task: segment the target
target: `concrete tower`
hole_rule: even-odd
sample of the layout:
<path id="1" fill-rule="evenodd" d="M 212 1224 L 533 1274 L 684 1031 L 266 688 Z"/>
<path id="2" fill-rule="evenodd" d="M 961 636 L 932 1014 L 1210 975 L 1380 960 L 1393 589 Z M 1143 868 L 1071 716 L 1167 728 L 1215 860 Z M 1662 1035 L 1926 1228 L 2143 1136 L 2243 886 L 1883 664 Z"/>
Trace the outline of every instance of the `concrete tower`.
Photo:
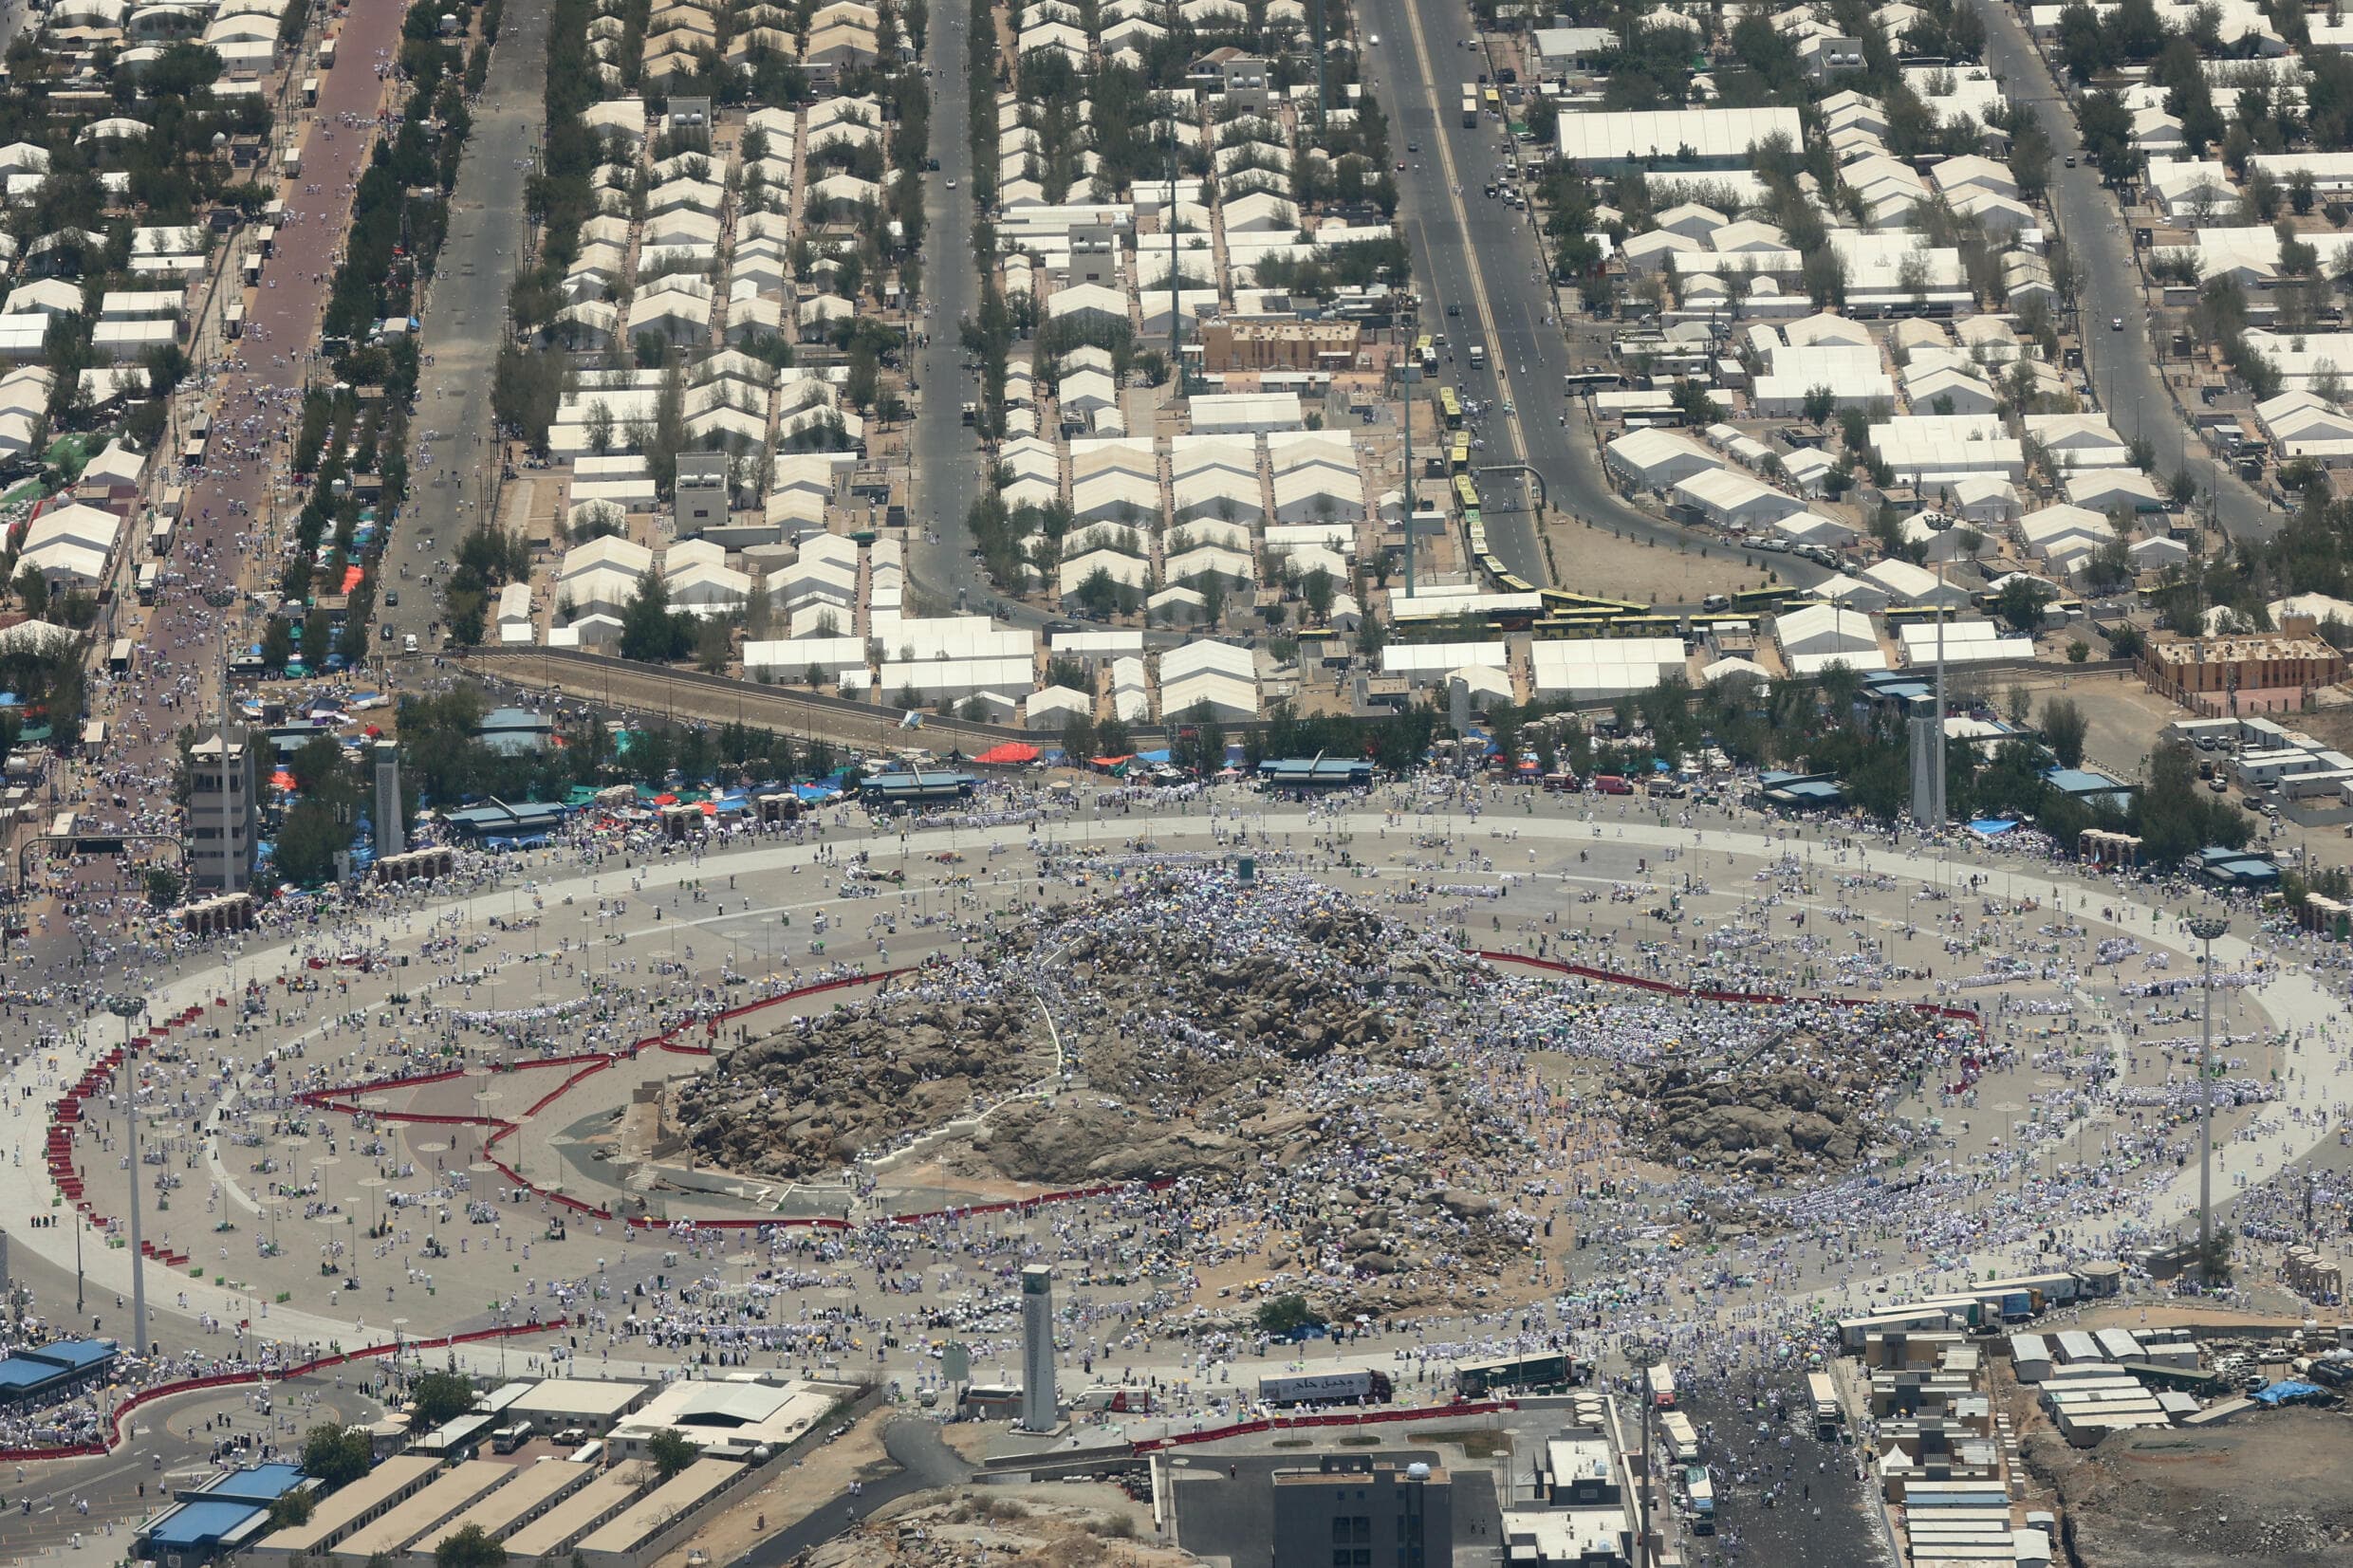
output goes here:
<path id="1" fill-rule="evenodd" d="M 398 749 L 394 742 L 380 741 L 373 749 L 375 775 L 375 830 L 376 851 L 379 858 L 405 853 L 405 814 L 402 806 Z"/>
<path id="2" fill-rule="evenodd" d="M 1025 1430 L 1037 1432 L 1050 1431 L 1058 1426 L 1058 1403 L 1056 1393 L 1052 1316 L 1051 1267 L 1039 1264 L 1026 1266 L 1022 1273 L 1022 1301 L 1024 1360 L 1022 1425 Z"/>

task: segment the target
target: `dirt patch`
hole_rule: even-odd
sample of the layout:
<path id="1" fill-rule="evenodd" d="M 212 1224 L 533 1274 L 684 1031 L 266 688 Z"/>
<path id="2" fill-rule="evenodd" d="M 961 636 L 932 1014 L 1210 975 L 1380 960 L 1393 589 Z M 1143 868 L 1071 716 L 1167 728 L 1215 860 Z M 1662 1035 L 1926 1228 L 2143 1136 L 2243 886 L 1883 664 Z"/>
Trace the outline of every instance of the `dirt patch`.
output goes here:
<path id="1" fill-rule="evenodd" d="M 658 1561 L 654 1568 L 686 1568 L 691 1555 L 699 1551 L 707 1563 L 731 1564 L 785 1522 L 804 1516 L 844 1491 L 851 1480 L 873 1479 L 891 1466 L 881 1442 L 881 1429 L 893 1413 L 886 1405 L 869 1412 L 838 1440 L 810 1448 L 799 1462 L 787 1467 L 755 1492 L 743 1497 Z"/>
<path id="2" fill-rule="evenodd" d="M 2068 1511 L 2078 1556 L 2086 1568 L 2233 1568 L 2251 1559 L 2283 1568 L 2341 1568 L 2353 1562 L 2353 1491 L 2344 1482 L 2353 1472 L 2353 1416 L 2341 1410 L 2293 1408 L 2245 1414 L 2224 1427 L 2194 1431 L 2164 1430 L 2116 1434 L 2092 1450 L 2076 1450 L 2047 1429 L 2029 1433 L 2024 1448 L 2029 1470 L 2051 1487 Z"/>
<path id="3" fill-rule="evenodd" d="M 952 1491 L 921 1492 L 881 1510 L 852 1532 L 813 1550 L 806 1559 L 809 1568 L 948 1568 L 984 1562 L 1002 1568 L 1090 1568 L 1111 1562 L 1125 1568 L 1197 1568 L 1202 1559 L 1177 1549 L 1152 1545 L 1139 1539 L 1150 1530 L 1150 1506 L 1107 1486 L 1055 1487 L 1051 1496 L 1028 1487 L 1007 1496 L 991 1487 L 986 1496 Z"/>
<path id="4" fill-rule="evenodd" d="M 1744 564 L 1739 553 L 1727 544 L 1695 544 L 1685 550 L 1651 545 L 1579 521 L 1566 513 L 1549 513 L 1542 533 L 1559 572 L 1577 592 L 1643 602 L 1697 602 L 1705 594 L 1769 585 L 1773 576 L 1769 566 Z"/>
<path id="5" fill-rule="evenodd" d="M 1051 1067 L 1051 1047 L 1035 1009 L 1010 998 L 972 1003 L 887 996 L 826 1014 L 793 1020 L 781 1030 L 726 1052 L 710 1074 L 683 1079 L 675 1087 L 671 1124 L 684 1133 L 697 1163 L 744 1173 L 801 1179 L 831 1171 L 909 1134 L 931 1129 L 1027 1085 Z"/>

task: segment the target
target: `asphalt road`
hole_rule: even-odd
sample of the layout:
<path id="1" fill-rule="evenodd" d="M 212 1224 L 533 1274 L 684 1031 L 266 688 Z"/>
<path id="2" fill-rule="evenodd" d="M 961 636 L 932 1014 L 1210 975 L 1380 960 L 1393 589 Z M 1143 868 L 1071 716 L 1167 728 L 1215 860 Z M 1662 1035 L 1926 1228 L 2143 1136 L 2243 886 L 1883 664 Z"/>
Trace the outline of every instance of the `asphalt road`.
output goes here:
<path id="1" fill-rule="evenodd" d="M 1381 41 L 1367 51 L 1368 65 L 1392 119 L 1392 152 L 1401 198 L 1397 221 L 1411 252 L 1422 303 L 1421 331 L 1445 334 L 1455 360 L 1441 367 L 1441 377 L 1493 408 L 1481 426 L 1488 444 L 1474 464 L 1528 463 L 1541 475 L 1550 507 L 1669 548 L 1700 542 L 1720 549 L 1722 539 L 1668 525 L 1624 502 L 1607 483 L 1587 425 L 1583 399 L 1567 397 L 1563 377 L 1583 367 L 1572 361 L 1530 216 L 1482 194 L 1512 148 L 1504 126 L 1483 116 L 1475 129 L 1461 126 L 1459 86 L 1490 69 L 1464 9 L 1415 7 L 1404 0 L 1365 0 L 1358 26 Z M 1577 591 L 1583 586 L 1570 561 L 1556 583 L 1541 546 L 1531 493 L 1515 475 L 1496 474 L 1479 479 L 1491 545 L 1511 569 L 1531 581 Z M 1802 586 L 1821 580 L 1825 570 L 1789 557 L 1751 557 Z M 1473 371 L 1466 351 L 1474 342 L 1487 346 L 1490 367 Z"/>
<path id="2" fill-rule="evenodd" d="M 94 716 L 106 718 L 114 734 L 108 762 L 166 778 L 176 762 L 177 730 L 199 711 L 212 712 L 212 687 L 222 657 L 222 621 L 207 605 L 206 595 L 273 586 L 278 570 L 269 552 L 286 549 L 299 502 L 289 488 L 266 531 L 287 457 L 280 425 L 311 373 L 329 272 L 349 226 L 352 189 L 378 138 L 372 130 L 353 131 L 345 119 L 374 120 L 386 95 L 376 69 L 398 42 L 399 19 L 394 8 L 355 8 L 343 22 L 337 65 L 321 78 L 319 105 L 306 121 L 299 178 L 282 186 L 287 212 L 250 309 L 237 365 L 213 384 L 213 430 L 208 465 L 190 477 L 171 564 L 182 580 L 148 618 L 139 649 L 139 679 L 94 690 Z M 77 803 L 103 827 L 133 828 L 155 802 L 136 787 L 115 807 L 112 795 L 93 791 Z M 250 600 L 230 610 L 230 641 L 240 646 L 261 636 Z"/>
<path id="3" fill-rule="evenodd" d="M 2157 477 L 2164 483 L 2186 465 L 2197 478 L 2203 497 L 2211 488 L 2219 524 L 2233 539 L 2267 540 L 2284 520 L 2254 490 L 2218 463 L 2190 430 L 2165 384 L 2150 339 L 2140 276 L 2120 206 L 2084 150 L 2074 115 L 2013 7 L 1989 3 L 1978 6 L 1987 22 L 1986 64 L 1998 75 L 2010 102 L 2034 105 L 2061 158 L 2051 173 L 2050 198 L 2058 229 L 2071 249 L 2077 277 L 2079 328 L 2089 383 L 2121 435 L 2147 438 L 2155 450 Z"/>
<path id="4" fill-rule="evenodd" d="M 865 1484 L 860 1496 L 839 1495 L 776 1533 L 735 1560 L 729 1568 L 776 1568 L 800 1553 L 827 1540 L 891 1501 L 917 1491 L 961 1485 L 971 1477 L 971 1467 L 944 1444 L 935 1422 L 922 1417 L 902 1416 L 892 1418 L 883 1430 L 883 1448 L 899 1467 L 896 1473 Z"/>
<path id="5" fill-rule="evenodd" d="M 411 425 L 412 493 L 388 542 L 380 585 L 378 656 L 394 654 L 411 633 L 428 649 L 441 640 L 429 630 L 440 614 L 440 591 L 424 581 L 428 571 L 453 568 L 459 540 L 495 491 L 500 457 L 489 390 L 505 330 L 506 298 L 526 242 L 525 186 L 542 140 L 549 7 L 547 0 L 525 0 L 504 17 L 453 194 L 447 233 L 423 315 L 422 346 L 433 361 L 420 374 L 418 402 Z"/>
<path id="6" fill-rule="evenodd" d="M 928 178 L 924 286 L 931 340 L 917 357 L 921 387 L 912 450 L 916 504 L 910 510 L 916 526 L 908 539 L 910 574 L 916 586 L 941 603 L 973 613 L 991 609 L 1017 624 L 1034 624 L 1045 618 L 1036 612 L 1007 615 L 969 555 L 974 544 L 966 521 L 981 479 L 981 457 L 973 432 L 960 423 L 960 404 L 979 399 L 978 377 L 964 369 L 958 324 L 978 310 L 977 272 L 972 257 L 973 220 L 970 87 L 966 65 L 973 0 L 934 0 L 926 47 L 932 69 L 932 151 L 941 169 Z"/>

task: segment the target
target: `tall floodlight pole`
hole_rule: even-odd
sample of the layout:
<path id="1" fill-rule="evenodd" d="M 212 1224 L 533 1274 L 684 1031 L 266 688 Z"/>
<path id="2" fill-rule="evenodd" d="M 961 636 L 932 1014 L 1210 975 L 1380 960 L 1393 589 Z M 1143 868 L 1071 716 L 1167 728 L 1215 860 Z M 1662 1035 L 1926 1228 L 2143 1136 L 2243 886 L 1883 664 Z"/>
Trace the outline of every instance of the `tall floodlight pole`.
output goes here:
<path id="1" fill-rule="evenodd" d="M 1405 352 L 1399 370 L 1402 415 L 1404 481 L 1402 517 L 1404 545 L 1405 597 L 1410 602 L 1416 596 L 1416 562 L 1417 484 L 1413 465 L 1412 429 L 1416 397 L 1413 388 L 1417 371 L 1415 330 L 1417 320 L 1408 294 L 1401 309 L 1403 326 L 1399 341 Z M 1394 605 L 1391 619 L 1395 622 Z"/>
<path id="2" fill-rule="evenodd" d="M 138 1129 L 137 1075 L 131 1042 L 133 1022 L 147 1010 L 145 999 L 126 991 L 107 997 L 105 1007 L 123 1022 L 123 1098 L 131 1177 L 129 1206 L 129 1241 L 133 1272 L 133 1310 L 135 1328 L 131 1342 L 135 1354 L 144 1355 L 147 1342 L 139 1190 L 142 1179 Z"/>
<path id="3" fill-rule="evenodd" d="M 225 895 L 239 892 L 239 878 L 232 857 L 232 825 L 228 723 L 231 692 L 228 609 L 235 602 L 236 593 L 224 586 L 216 586 L 204 593 L 205 602 L 214 611 L 219 622 L 221 659 L 218 699 L 220 759 L 220 841 L 221 893 Z M 195 877 L 184 855 L 183 869 L 193 893 Z"/>
<path id="4" fill-rule="evenodd" d="M 1938 510 L 1923 514 L 1922 521 L 1933 534 L 1932 546 L 1937 556 L 1937 601 L 1935 607 L 1936 629 L 1935 686 L 1935 766 L 1930 797 L 1934 825 L 1941 833 L 1948 820 L 1947 796 L 1946 724 L 1947 709 L 1945 645 L 1946 606 L 1944 600 L 1946 553 L 1942 546 L 1943 538 L 1955 524 L 1951 516 Z"/>
<path id="5" fill-rule="evenodd" d="M 2213 1257 L 2213 1216 L 2211 1191 L 2213 1159 L 2212 1145 L 2213 1076 L 2212 1071 L 2214 990 L 2213 942 L 2228 930 L 2228 918 L 2218 914 L 2196 914 L 2190 917 L 2186 926 L 2191 936 L 2202 943 L 2202 1025 L 2199 1065 L 2200 1094 L 2199 1270 L 2201 1289 L 2209 1282 L 2209 1271 Z"/>

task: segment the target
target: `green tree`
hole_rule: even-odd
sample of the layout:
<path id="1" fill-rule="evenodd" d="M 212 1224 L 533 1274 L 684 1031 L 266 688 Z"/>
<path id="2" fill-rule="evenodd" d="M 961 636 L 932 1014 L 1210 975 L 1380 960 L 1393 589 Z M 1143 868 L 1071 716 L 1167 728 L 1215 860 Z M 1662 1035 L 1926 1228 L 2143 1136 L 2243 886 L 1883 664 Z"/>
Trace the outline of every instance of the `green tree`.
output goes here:
<path id="1" fill-rule="evenodd" d="M 667 584 L 650 566 L 639 580 L 635 592 L 623 610 L 619 650 L 623 658 L 639 662 L 666 663 L 685 655 L 692 637 L 670 609 Z"/>
<path id="2" fill-rule="evenodd" d="M 416 1407 L 416 1425 L 423 1430 L 436 1429 L 468 1413 L 473 1407 L 477 1393 L 472 1379 L 463 1374 L 452 1371 L 434 1371 L 418 1378 L 411 1388 L 411 1398 Z"/>
<path id="3" fill-rule="evenodd" d="M 468 1524 L 443 1540 L 435 1550 L 436 1568 L 504 1568 L 510 1556 L 502 1542 L 490 1535 L 478 1524 Z"/>
<path id="4" fill-rule="evenodd" d="M 2196 1251 L 2196 1265 L 2201 1282 L 2208 1286 L 2226 1285 L 2231 1282 L 2233 1272 L 2233 1253 L 2234 1245 L 2234 1235 L 2228 1226 L 2217 1226 L 2213 1228 L 2210 1240 L 2200 1245 Z"/>
<path id="5" fill-rule="evenodd" d="M 156 867 L 147 872 L 144 880 L 146 896 L 151 908 L 160 911 L 170 909 L 178 903 L 183 886 L 180 876 L 167 868 Z"/>
<path id="6" fill-rule="evenodd" d="M 668 1480 L 695 1463 L 700 1454 L 699 1448 L 681 1432 L 671 1429 L 665 1429 L 655 1433 L 648 1439 L 646 1452 L 661 1479 Z M 447 1563 L 441 1568 L 451 1568 Z"/>
<path id="7" fill-rule="evenodd" d="M 297 1488 L 284 1493 L 272 1500 L 268 1509 L 269 1527 L 271 1532 L 295 1527 L 308 1522 L 315 1508 L 311 1493 L 307 1488 Z"/>
<path id="8" fill-rule="evenodd" d="M 2081 767 L 2084 759 L 2088 722 L 2081 708 L 2071 699 L 2062 699 L 2045 704 L 2041 726 L 2044 739 L 2062 766 L 2070 768 Z"/>
<path id="9" fill-rule="evenodd" d="M 2051 594 L 2047 585 L 2021 576 L 2006 583 L 1995 599 L 1992 608 L 1997 616 L 2023 635 L 2031 636 L 2041 628 Z"/>
<path id="10" fill-rule="evenodd" d="M 313 1426 L 306 1434 L 300 1464 L 303 1473 L 320 1480 L 329 1490 L 341 1487 L 367 1473 L 374 1464 L 373 1446 L 365 1430 L 347 1428 L 339 1422 L 327 1422 Z"/>
<path id="11" fill-rule="evenodd" d="M 1303 600 L 1318 624 L 1327 622 L 1336 596 L 1336 586 L 1329 570 L 1319 565 L 1308 572 L 1300 583 Z"/>
<path id="12" fill-rule="evenodd" d="M 274 843 L 273 863 L 281 880 L 312 887 L 337 879 L 338 872 L 337 855 L 348 847 L 350 835 L 332 806 L 314 799 L 303 799 L 288 811 Z"/>
<path id="13" fill-rule="evenodd" d="M 47 580 L 34 567 L 27 566 L 20 570 L 13 583 L 13 590 L 20 605 L 28 616 L 39 617 L 46 613 L 49 600 Z"/>

